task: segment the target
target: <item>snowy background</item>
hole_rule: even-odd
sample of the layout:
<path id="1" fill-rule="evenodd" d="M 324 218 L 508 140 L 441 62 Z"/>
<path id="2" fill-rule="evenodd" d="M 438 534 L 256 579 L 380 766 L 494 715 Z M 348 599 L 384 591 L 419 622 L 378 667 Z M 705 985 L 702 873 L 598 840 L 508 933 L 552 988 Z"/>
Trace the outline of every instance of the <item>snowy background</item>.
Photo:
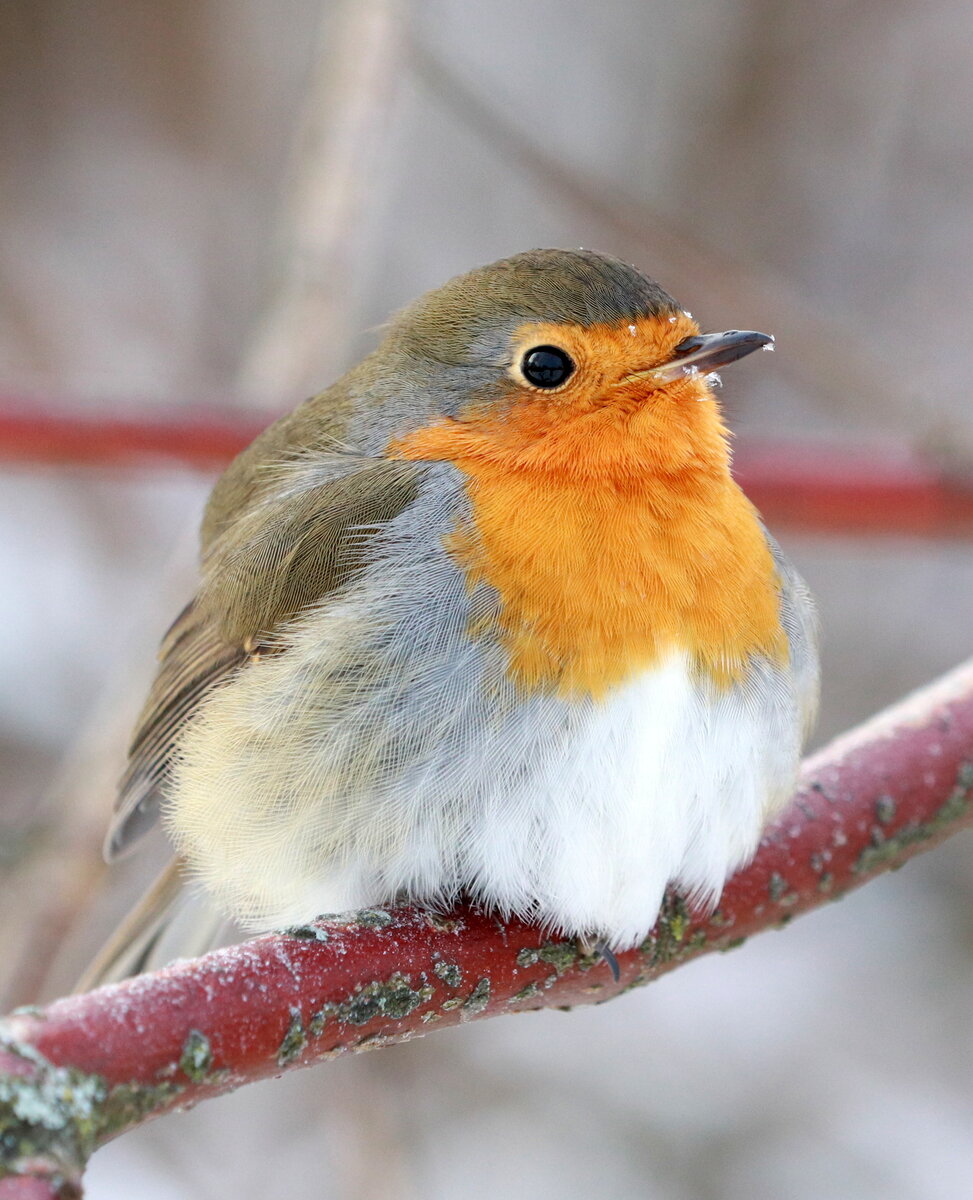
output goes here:
<path id="1" fill-rule="evenodd" d="M 294 404 L 358 358 L 390 311 L 458 271 L 534 245 L 585 245 L 617 253 L 656 275 L 708 328 L 765 327 L 779 335 L 779 351 L 728 371 L 723 399 L 738 435 L 916 447 L 972 468 L 973 146 L 971 138 L 973 7 L 955 0 L 851 2 L 495 0 L 344 0 L 5 0 L 0 6 L 0 396 L 5 404 L 116 412 L 238 405 L 257 421 Z M 973 1171 L 973 846 L 966 836 L 848 899 L 729 955 L 706 959 L 599 1010 L 526 1015 L 461 1029 L 255 1087 L 137 1131 L 98 1153 L 86 1181 L 93 1199 L 311 1195 L 344 1200 L 491 1196 L 913 1200 L 963 1195 Z M 127 864 L 104 891 L 95 857 L 127 728 L 139 706 L 159 634 L 191 589 L 194 529 L 212 478 L 163 465 L 136 473 L 4 464 L 0 477 L 0 837 L 2 962 L 25 957 L 13 916 L 84 847 L 92 860 L 63 964 L 43 986 L 63 986 L 149 868 Z M 825 634 L 825 689 L 818 743 L 972 653 L 973 556 L 967 543 L 793 536 L 782 539 L 819 598 Z"/>

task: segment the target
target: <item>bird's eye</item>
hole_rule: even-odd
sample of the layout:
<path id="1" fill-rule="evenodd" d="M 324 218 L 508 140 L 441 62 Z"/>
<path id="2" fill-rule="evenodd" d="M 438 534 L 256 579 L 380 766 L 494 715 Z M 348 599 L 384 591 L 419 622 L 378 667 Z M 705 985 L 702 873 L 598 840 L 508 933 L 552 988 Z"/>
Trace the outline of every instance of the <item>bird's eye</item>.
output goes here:
<path id="1" fill-rule="evenodd" d="M 567 353 L 557 347 L 550 345 L 543 345 L 530 349 L 525 353 L 521 362 L 521 370 L 524 377 L 533 386 L 541 388 L 554 388 L 564 384 L 574 371 L 574 363 Z"/>

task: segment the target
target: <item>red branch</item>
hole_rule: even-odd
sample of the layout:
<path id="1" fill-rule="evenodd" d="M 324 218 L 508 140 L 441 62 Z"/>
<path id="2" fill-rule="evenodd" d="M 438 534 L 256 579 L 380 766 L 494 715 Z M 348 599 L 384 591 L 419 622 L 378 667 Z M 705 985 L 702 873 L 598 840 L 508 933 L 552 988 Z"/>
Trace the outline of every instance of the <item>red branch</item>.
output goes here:
<path id="1" fill-rule="evenodd" d="M 14 1073 L 0 1081 L 0 1136 L 9 1172 L 44 1173 L 73 1187 L 92 1148 L 139 1121 L 273 1074 L 349 1051 L 404 1040 L 434 1028 L 525 1009 L 601 1002 L 709 951 L 722 950 L 843 894 L 973 822 L 973 667 L 972 662 L 832 744 L 805 764 L 800 791 L 783 817 L 767 832 L 755 861 L 729 882 L 715 914 L 692 913 L 680 898 L 670 895 L 656 928 L 642 946 L 618 956 L 622 978 L 615 983 L 605 962 L 584 955 L 573 941 L 550 940 L 538 928 L 467 909 L 437 918 L 415 908 L 368 911 L 253 940 L 85 995 L 58 1000 L 43 1011 L 14 1013 L 3 1025 L 0 1067 Z M 17 1099 L 26 1089 L 32 1102 L 18 1111 Z"/>
<path id="2" fill-rule="evenodd" d="M 143 467 L 168 462 L 204 470 L 215 470 L 225 465 L 257 435 L 267 422 L 248 421 L 236 413 L 206 413 L 185 417 L 161 414 L 154 417 L 120 417 L 108 413 L 94 416 L 24 405 L 0 405 L 0 459 L 9 462 L 106 467 Z"/>
<path id="3" fill-rule="evenodd" d="M 769 444 L 748 441 L 735 457 L 734 474 L 755 505 L 776 528 L 819 533 L 867 535 L 892 534 L 931 537 L 973 537 L 973 475 L 952 474 L 912 454 L 872 448 L 810 447 L 797 442 Z"/>
<path id="4" fill-rule="evenodd" d="M 81 1194 L 77 1184 L 58 1179 L 54 1181 L 43 1172 L 36 1175 L 18 1174 L 0 1178 L 0 1200 L 68 1200 Z"/>
<path id="5" fill-rule="evenodd" d="M 756 505 L 775 527 L 822 533 L 874 534 L 891 533 L 935 537 L 973 537 L 973 478 L 950 474 L 906 451 L 807 445 L 798 443 L 759 444 L 751 441 L 742 446 L 736 460 L 736 474 Z M 252 440 L 262 426 L 235 413 L 206 412 L 189 418 L 162 416 L 143 418 L 80 415 L 0 404 L 0 461 L 133 468 L 169 463 L 210 471 L 223 466 Z"/>

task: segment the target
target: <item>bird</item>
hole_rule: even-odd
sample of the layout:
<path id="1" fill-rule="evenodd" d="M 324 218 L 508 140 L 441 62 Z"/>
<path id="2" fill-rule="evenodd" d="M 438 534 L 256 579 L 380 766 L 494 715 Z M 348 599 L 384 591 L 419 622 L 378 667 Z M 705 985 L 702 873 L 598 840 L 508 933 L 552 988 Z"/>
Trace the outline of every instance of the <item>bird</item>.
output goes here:
<path id="1" fill-rule="evenodd" d="M 643 942 L 671 885 L 702 907 L 715 905 L 728 876 L 752 857 L 765 826 L 788 802 L 817 705 L 819 673 L 815 611 L 808 590 L 732 476 L 729 435 L 716 394 L 718 370 L 774 340 L 750 330 L 708 333 L 651 277 L 615 257 L 589 250 L 537 249 L 475 268 L 416 300 L 391 319 L 377 348 L 337 382 L 267 428 L 217 480 L 202 521 L 199 587 L 162 641 L 158 671 L 134 733 L 105 848 L 109 860 L 127 851 L 159 818 L 174 848 L 171 865 L 103 956 L 94 981 L 146 960 L 188 880 L 215 913 L 251 932 L 307 922 L 319 914 L 406 901 L 438 911 L 462 900 L 615 954 Z"/>

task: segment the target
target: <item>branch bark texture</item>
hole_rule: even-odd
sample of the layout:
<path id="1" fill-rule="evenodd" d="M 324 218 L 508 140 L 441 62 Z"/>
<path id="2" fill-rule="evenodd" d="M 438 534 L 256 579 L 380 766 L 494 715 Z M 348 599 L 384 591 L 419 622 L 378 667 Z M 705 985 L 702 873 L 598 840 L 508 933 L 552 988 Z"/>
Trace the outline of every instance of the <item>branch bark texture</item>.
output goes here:
<path id="1" fill-rule="evenodd" d="M 622 976 L 616 982 L 603 960 L 586 955 L 575 942 L 553 939 L 534 927 L 467 908 L 437 916 L 412 907 L 370 910 L 264 936 L 97 991 L 56 1001 L 44 1010 L 19 1010 L 1 1024 L 0 1045 L 0 1168 L 9 1186 L 50 1184 L 50 1192 L 0 1190 L 0 1196 L 72 1195 L 87 1157 L 96 1146 L 144 1120 L 261 1078 L 348 1052 L 405 1040 L 439 1027 L 529 1009 L 603 1002 L 707 952 L 730 949 L 761 929 L 777 927 L 899 865 L 973 822 L 973 666 L 971 662 L 836 741 L 805 764 L 800 788 L 787 812 L 767 831 L 755 861 L 729 881 L 715 913 L 696 913 L 676 894 L 668 897 L 658 924 L 642 946 L 618 956 Z"/>

